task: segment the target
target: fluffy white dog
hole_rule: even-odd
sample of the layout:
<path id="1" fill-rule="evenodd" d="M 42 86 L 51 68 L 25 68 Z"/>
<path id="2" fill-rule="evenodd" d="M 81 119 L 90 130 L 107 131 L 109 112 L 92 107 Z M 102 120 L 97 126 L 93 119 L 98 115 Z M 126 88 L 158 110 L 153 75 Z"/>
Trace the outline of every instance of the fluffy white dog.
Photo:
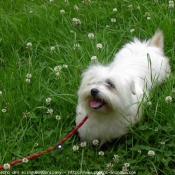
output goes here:
<path id="1" fill-rule="evenodd" d="M 92 141 L 96 139 L 100 140 L 101 145 L 105 142 L 121 136 L 128 132 L 128 128 L 138 122 L 142 116 L 142 102 L 145 102 L 152 88 L 162 83 L 170 75 L 170 70 L 169 59 L 164 54 L 163 49 L 164 39 L 163 34 L 159 29 L 149 41 L 141 41 L 136 38 L 131 42 L 127 44 L 116 54 L 113 62 L 107 66 L 97 65 L 90 66 L 82 75 L 82 81 L 78 93 L 79 98 L 78 101 L 76 122 L 77 126 L 87 114 L 89 118 L 78 131 L 82 141 Z"/>

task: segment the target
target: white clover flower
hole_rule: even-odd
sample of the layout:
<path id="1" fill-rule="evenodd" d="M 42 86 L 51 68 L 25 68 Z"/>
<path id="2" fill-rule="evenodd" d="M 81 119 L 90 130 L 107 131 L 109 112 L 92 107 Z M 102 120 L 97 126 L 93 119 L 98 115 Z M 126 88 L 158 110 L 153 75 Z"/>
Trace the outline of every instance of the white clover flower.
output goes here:
<path id="1" fill-rule="evenodd" d="M 98 60 L 96 56 L 92 56 L 91 58 L 91 62 L 98 62 Z"/>
<path id="2" fill-rule="evenodd" d="M 113 157 L 114 162 L 117 162 L 118 164 L 119 160 L 119 156 L 118 155 L 114 155 L 114 159 Z"/>
<path id="3" fill-rule="evenodd" d="M 97 49 L 102 49 L 102 47 L 103 47 L 101 43 L 99 43 L 95 46 L 97 46 Z"/>
<path id="4" fill-rule="evenodd" d="M 169 8 L 174 8 L 174 2 L 175 1 L 171 0 L 169 2 Z"/>
<path id="5" fill-rule="evenodd" d="M 137 6 L 137 9 L 140 10 L 140 6 Z"/>
<path id="6" fill-rule="evenodd" d="M 54 67 L 54 71 L 57 72 L 61 71 L 62 67 L 63 66 L 59 65 Z"/>
<path id="7" fill-rule="evenodd" d="M 72 20 L 73 24 L 78 25 L 82 24 L 81 23 L 80 19 L 76 18 L 73 18 Z"/>
<path id="8" fill-rule="evenodd" d="M 50 49 L 53 54 L 55 51 L 55 46 L 51 46 Z"/>
<path id="9" fill-rule="evenodd" d="M 104 152 L 103 151 L 99 151 L 98 155 L 103 156 L 104 156 Z"/>
<path id="10" fill-rule="evenodd" d="M 156 127 L 154 131 L 157 132 L 158 132 L 159 129 Z"/>
<path id="11" fill-rule="evenodd" d="M 148 101 L 147 104 L 147 106 L 152 106 L 152 102 L 150 101 Z"/>
<path id="12" fill-rule="evenodd" d="M 133 5 L 130 5 L 128 6 L 129 10 L 133 10 Z"/>
<path id="13" fill-rule="evenodd" d="M 92 144 L 93 142 L 93 146 L 94 144 L 95 146 L 99 145 L 99 140 L 93 140 Z"/>
<path id="14" fill-rule="evenodd" d="M 77 18 L 73 18 L 72 21 L 75 25 L 75 22 L 76 24 Z"/>
<path id="15" fill-rule="evenodd" d="M 26 76 L 27 79 L 28 77 L 28 79 L 32 78 L 32 74 L 28 73 Z"/>
<path id="16" fill-rule="evenodd" d="M 33 13 L 32 9 L 30 12 L 29 10 L 29 13 Z"/>
<path id="17" fill-rule="evenodd" d="M 165 141 L 161 141 L 160 143 L 161 145 L 165 145 Z"/>
<path id="18" fill-rule="evenodd" d="M 76 50 L 80 48 L 80 46 L 77 42 L 75 45 L 74 43 L 73 49 Z"/>
<path id="19" fill-rule="evenodd" d="M 107 163 L 107 168 L 108 170 L 112 170 L 113 166 L 112 162 L 111 164 L 110 162 L 108 165 Z"/>
<path id="20" fill-rule="evenodd" d="M 56 72 L 56 76 L 59 77 L 60 77 L 60 72 Z"/>
<path id="21" fill-rule="evenodd" d="M 155 152 L 153 150 L 149 150 L 151 151 L 148 151 L 148 156 L 152 157 L 155 156 Z"/>
<path id="22" fill-rule="evenodd" d="M 66 68 L 67 70 L 68 66 L 67 64 L 63 64 L 63 68 Z"/>
<path id="23" fill-rule="evenodd" d="M 63 10 L 62 8 L 60 11 L 60 14 L 64 14 L 65 12 L 64 8 Z"/>
<path id="24" fill-rule="evenodd" d="M 48 109 L 47 112 L 48 114 L 53 115 L 53 109 Z"/>
<path id="25" fill-rule="evenodd" d="M 114 7 L 113 12 L 117 12 L 117 8 L 115 8 Z"/>
<path id="26" fill-rule="evenodd" d="M 69 5 L 69 1 L 67 0 L 65 0 L 66 5 Z"/>
<path id="27" fill-rule="evenodd" d="M 101 171 L 96 173 L 98 174 L 96 175 L 106 175 Z"/>
<path id="28" fill-rule="evenodd" d="M 88 38 L 93 39 L 95 37 L 93 33 L 89 33 L 88 36 Z"/>
<path id="29" fill-rule="evenodd" d="M 126 174 L 128 172 L 128 168 L 125 166 L 123 166 L 122 169 L 122 173 Z"/>
<path id="30" fill-rule="evenodd" d="M 79 150 L 79 146 L 75 145 L 74 145 L 72 149 L 74 150 L 72 151 L 78 151 Z"/>
<path id="31" fill-rule="evenodd" d="M 135 32 L 135 29 L 131 29 L 130 32 L 131 33 Z"/>
<path id="32" fill-rule="evenodd" d="M 7 163 L 3 165 L 4 169 L 6 170 L 10 169 L 10 164 Z"/>
<path id="33" fill-rule="evenodd" d="M 1 112 L 6 113 L 7 111 L 7 109 L 5 108 L 1 110 L 3 111 Z"/>
<path id="34" fill-rule="evenodd" d="M 54 2 L 54 0 L 50 0 L 50 2 Z"/>
<path id="35" fill-rule="evenodd" d="M 40 145 L 37 143 L 34 144 L 35 148 L 36 147 Z"/>
<path id="36" fill-rule="evenodd" d="M 27 111 L 27 109 L 24 113 L 23 111 L 23 117 L 26 118 L 29 116 L 30 112 Z"/>
<path id="37" fill-rule="evenodd" d="M 108 25 L 106 25 L 106 28 L 110 28 L 110 26 Z"/>
<path id="38" fill-rule="evenodd" d="M 116 19 L 115 18 L 111 18 L 111 22 L 114 23 L 116 22 Z"/>
<path id="39" fill-rule="evenodd" d="M 28 44 L 27 42 L 27 47 L 28 49 L 32 48 L 32 43 L 30 41 Z"/>
<path id="40" fill-rule="evenodd" d="M 150 13 L 149 12 L 145 12 L 144 17 L 149 17 L 150 15 Z"/>
<path id="41" fill-rule="evenodd" d="M 128 168 L 130 165 L 129 163 L 124 163 L 124 166 Z"/>
<path id="42" fill-rule="evenodd" d="M 26 47 L 29 51 L 32 50 L 32 43 L 30 41 L 28 44 L 27 42 L 27 47 Z"/>
<path id="43" fill-rule="evenodd" d="M 81 142 L 80 146 L 82 147 L 86 147 L 86 142 Z"/>
<path id="44" fill-rule="evenodd" d="M 61 116 L 57 115 L 55 117 L 56 120 L 61 120 Z"/>
<path id="45" fill-rule="evenodd" d="M 171 96 L 167 96 L 165 99 L 166 104 L 167 103 L 171 103 L 173 99 L 172 98 Z"/>
<path id="46" fill-rule="evenodd" d="M 91 2 L 91 0 L 83 0 L 82 3 L 86 4 L 90 4 Z"/>
<path id="47" fill-rule="evenodd" d="M 151 17 L 147 17 L 147 20 L 151 20 Z"/>
<path id="48" fill-rule="evenodd" d="M 51 103 L 52 99 L 50 98 L 46 98 L 46 103 L 49 104 Z"/>
<path id="49" fill-rule="evenodd" d="M 151 20 L 151 17 L 149 12 L 145 12 L 144 17 L 146 17 L 147 20 Z"/>
<path id="50" fill-rule="evenodd" d="M 24 81 L 26 81 L 26 83 L 30 83 L 32 81 L 28 78 Z"/>
<path id="51" fill-rule="evenodd" d="M 2 95 L 2 91 L 0 91 L 0 98 Z"/>
<path id="52" fill-rule="evenodd" d="M 141 154 L 143 152 L 140 150 L 138 150 L 138 153 Z"/>
<path id="53" fill-rule="evenodd" d="M 29 160 L 27 158 L 23 158 L 22 161 L 23 163 L 27 163 Z"/>
<path id="54" fill-rule="evenodd" d="M 74 10 L 78 11 L 79 9 L 80 8 L 76 5 L 74 5 Z"/>
<path id="55" fill-rule="evenodd" d="M 75 25 L 77 21 L 77 18 L 73 18 L 72 21 Z"/>

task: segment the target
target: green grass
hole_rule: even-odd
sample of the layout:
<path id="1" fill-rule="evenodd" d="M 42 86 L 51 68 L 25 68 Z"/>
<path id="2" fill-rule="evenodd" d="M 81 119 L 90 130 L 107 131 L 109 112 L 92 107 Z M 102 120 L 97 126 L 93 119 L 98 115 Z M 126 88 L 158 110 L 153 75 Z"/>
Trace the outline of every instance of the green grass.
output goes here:
<path id="1" fill-rule="evenodd" d="M 91 56 L 97 56 L 99 62 L 106 64 L 112 60 L 115 52 L 119 50 L 123 44 L 129 41 L 135 36 L 144 39 L 149 39 L 158 28 L 163 30 L 165 37 L 165 44 L 164 48 L 165 54 L 169 57 L 172 70 L 172 75 L 167 82 L 153 91 L 150 96 L 151 106 L 145 105 L 145 116 L 142 122 L 132 128 L 130 133 L 125 137 L 114 142 L 105 144 L 101 149 L 93 145 L 89 145 L 74 152 L 72 149 L 73 145 L 80 145 L 76 135 L 64 143 L 64 150 L 61 154 L 57 149 L 36 159 L 31 160 L 27 163 L 21 163 L 12 167 L 10 171 L 35 171 L 39 170 L 67 172 L 68 171 L 89 171 L 93 172 L 97 171 L 121 171 L 125 163 L 130 163 L 129 171 L 142 175 L 160 174 L 167 175 L 175 173 L 175 110 L 174 100 L 175 94 L 175 82 L 174 78 L 175 60 L 175 16 L 174 9 L 168 8 L 168 1 L 163 0 L 157 1 L 130 1 L 105 1 L 95 0 L 90 3 L 84 3 L 80 0 L 69 1 L 69 4 L 62 0 L 54 0 L 54 3 L 47 0 L 30 0 L 26 1 L 22 0 L 1 0 L 0 5 L 0 90 L 3 94 L 0 98 L 0 165 L 44 150 L 55 144 L 65 136 L 75 125 L 75 112 L 77 101 L 77 92 L 82 72 L 89 65 Z M 65 63 L 69 68 L 63 68 L 60 72 L 59 78 L 54 71 L 54 67 L 59 65 L 63 66 Z M 81 25 L 73 25 L 72 18 L 77 18 L 81 20 Z M 174 99 L 171 103 L 165 103 L 165 97 L 170 96 Z M 26 76 L 29 72 L 32 76 L 30 83 L 26 83 Z M 149 149 L 155 151 L 155 156 L 149 158 L 148 153 Z M 103 47 L 100 51 L 96 47 L 96 43 L 102 43 Z M 95 37 L 94 39 L 87 38 L 89 33 L 94 33 Z M 113 160 L 114 155 L 119 155 L 119 162 Z M 79 49 L 73 50 L 74 44 L 80 44 Z M 49 96 L 52 100 L 50 104 L 46 104 L 46 100 Z M 27 43 L 32 43 L 32 49 L 27 49 Z M 47 109 L 53 109 L 53 115 L 47 113 Z M 98 156 L 100 150 L 104 151 L 104 156 Z M 55 52 L 51 52 L 50 47 L 55 46 Z M 56 120 L 56 115 L 61 116 L 61 120 Z M 149 12 L 150 20 L 147 19 L 146 12 Z M 78 11 L 74 10 L 74 5 L 79 7 Z M 116 22 L 112 23 L 110 18 L 115 18 Z M 65 10 L 65 14 L 60 14 L 61 9 Z M 113 164 L 113 168 L 106 165 L 110 163 Z M 113 8 L 117 8 L 117 12 L 113 12 Z M 130 32 L 131 28 L 136 31 Z M 2 112 L 5 108 L 6 112 Z"/>

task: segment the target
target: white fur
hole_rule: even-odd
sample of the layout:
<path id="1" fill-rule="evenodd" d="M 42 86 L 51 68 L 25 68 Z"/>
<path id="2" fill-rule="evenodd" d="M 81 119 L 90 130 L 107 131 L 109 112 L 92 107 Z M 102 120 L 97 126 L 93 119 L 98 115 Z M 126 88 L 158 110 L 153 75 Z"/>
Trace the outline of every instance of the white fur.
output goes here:
<path id="1" fill-rule="evenodd" d="M 91 66 L 82 74 L 82 81 L 78 93 L 79 99 L 78 99 L 76 123 L 78 125 L 87 114 L 89 118 L 79 130 L 78 129 L 81 140 L 92 141 L 95 139 L 99 139 L 101 144 L 121 136 L 128 132 L 128 128 L 139 121 L 142 116 L 142 102 L 145 102 L 152 88 L 160 84 L 169 76 L 170 72 L 169 59 L 163 54 L 163 35 L 161 31 L 157 31 L 151 39 L 147 41 L 141 41 L 136 38 L 131 42 L 127 44 L 116 54 L 113 62 L 107 66 L 97 65 Z M 98 109 L 93 109 L 90 104 L 94 99 L 91 93 L 91 89 L 96 89 L 99 91 L 96 98 L 104 100 L 106 104 Z M 110 81 L 114 86 L 110 86 Z"/>

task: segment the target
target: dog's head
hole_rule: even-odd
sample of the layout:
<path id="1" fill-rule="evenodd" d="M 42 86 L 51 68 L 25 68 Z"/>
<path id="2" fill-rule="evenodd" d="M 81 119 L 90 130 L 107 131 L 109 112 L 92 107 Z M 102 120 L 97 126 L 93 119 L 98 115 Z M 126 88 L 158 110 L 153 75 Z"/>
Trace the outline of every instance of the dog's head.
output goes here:
<path id="1" fill-rule="evenodd" d="M 131 77 L 126 76 L 124 75 L 120 75 L 115 69 L 110 66 L 106 66 L 96 65 L 95 66 L 91 66 L 84 72 L 82 76 L 82 80 L 80 88 L 78 92 L 79 98 L 79 103 L 87 109 L 89 110 L 93 110 L 95 112 L 106 112 L 120 110 L 124 109 L 128 104 L 131 104 L 132 99 L 132 95 L 136 94 L 135 93 L 135 87 L 134 82 Z"/>

